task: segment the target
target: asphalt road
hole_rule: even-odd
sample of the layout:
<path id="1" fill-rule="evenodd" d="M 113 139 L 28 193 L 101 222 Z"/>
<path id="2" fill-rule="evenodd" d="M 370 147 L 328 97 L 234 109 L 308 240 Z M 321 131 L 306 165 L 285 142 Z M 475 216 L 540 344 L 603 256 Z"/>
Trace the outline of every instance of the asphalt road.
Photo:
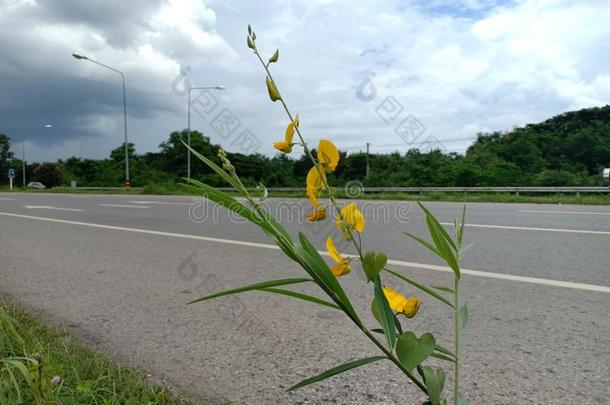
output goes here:
<path id="1" fill-rule="evenodd" d="M 295 392 L 283 392 L 292 383 L 349 360 L 377 353 L 373 345 L 337 312 L 286 298 L 254 292 L 185 307 L 186 301 L 211 292 L 258 281 L 304 275 L 253 225 L 246 224 L 206 201 L 185 197 L 1 193 L 0 204 L 0 293 L 57 325 L 63 325 L 86 343 L 147 371 L 153 378 L 199 396 L 202 403 L 222 403 L 226 398 L 244 404 L 320 404 L 324 403 L 421 404 L 421 396 L 390 364 L 376 363 Z M 555 205 L 468 203 L 466 241 L 476 244 L 465 256 L 462 301 L 469 304 L 470 320 L 464 335 L 463 395 L 474 404 L 602 404 L 610 398 L 610 207 Z M 365 249 L 387 251 L 395 269 L 429 284 L 449 283 L 451 277 L 436 258 L 401 234 L 405 231 L 425 235 L 420 209 L 408 202 L 357 202 L 369 220 L 364 236 Z M 302 219 L 308 208 L 304 200 L 270 200 L 268 208 L 279 217 L 293 235 L 302 230 L 322 249 L 327 234 L 337 234 L 331 223 L 306 224 Z M 430 330 L 446 346 L 451 345 L 450 314 L 439 304 L 425 298 L 419 315 L 407 323 L 419 334 Z M 341 280 L 368 325 L 376 325 L 368 310 L 371 292 L 358 270 Z M 461 212 L 462 203 L 428 203 L 440 220 L 449 223 Z M 405 293 L 414 294 L 413 288 L 391 283 Z"/>

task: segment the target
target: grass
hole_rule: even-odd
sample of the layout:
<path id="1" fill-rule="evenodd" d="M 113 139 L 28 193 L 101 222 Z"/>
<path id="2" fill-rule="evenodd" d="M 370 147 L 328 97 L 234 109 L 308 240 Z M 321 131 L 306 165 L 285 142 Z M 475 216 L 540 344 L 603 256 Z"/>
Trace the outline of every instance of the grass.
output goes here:
<path id="1" fill-rule="evenodd" d="M 578 196 L 574 194 L 526 194 L 522 193 L 518 195 L 509 193 L 470 193 L 430 192 L 421 194 L 407 193 L 366 193 L 361 195 L 359 199 L 376 200 L 443 201 L 454 202 L 484 202 L 517 203 L 564 204 L 603 205 L 610 205 L 610 193 L 588 194 L 582 193 Z M 147 185 L 141 189 L 128 191 L 122 190 L 76 190 L 65 187 L 57 187 L 46 190 L 35 190 L 34 192 L 78 193 L 87 194 L 123 194 L 132 195 L 137 194 L 160 195 L 198 195 L 179 183 L 168 182 Z M 294 192 L 269 192 L 269 197 L 305 198 L 304 193 Z M 337 198 L 348 198 L 342 189 L 337 189 Z M 29 190 L 15 189 L 14 191 L 33 191 Z M 5 188 L 0 188 L 0 191 L 9 191 Z"/>
<path id="2" fill-rule="evenodd" d="M 522 194 L 518 195 L 507 193 L 471 193 L 430 192 L 421 194 L 409 193 L 366 193 L 361 195 L 358 199 L 371 200 L 395 200 L 420 201 L 474 202 L 515 203 L 563 204 L 602 205 L 610 205 L 610 193 L 606 194 L 582 194 L 579 196 L 572 194 Z M 269 197 L 305 197 L 300 193 L 270 192 Z M 337 198 L 349 198 L 342 191 L 337 191 Z"/>
<path id="3" fill-rule="evenodd" d="M 89 350 L 80 345 L 64 332 L 44 326 L 37 320 L 16 307 L 0 304 L 0 404 L 102 404 L 106 405 L 123 404 L 195 404 L 191 401 L 175 395 L 167 389 L 159 387 L 149 382 L 142 374 L 131 368 L 124 368 L 101 354 Z"/>

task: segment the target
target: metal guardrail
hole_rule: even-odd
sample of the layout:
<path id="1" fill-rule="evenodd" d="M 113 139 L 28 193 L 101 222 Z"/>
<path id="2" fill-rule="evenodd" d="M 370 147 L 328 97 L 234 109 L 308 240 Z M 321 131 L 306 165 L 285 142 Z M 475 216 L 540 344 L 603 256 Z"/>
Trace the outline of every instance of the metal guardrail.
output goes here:
<path id="1" fill-rule="evenodd" d="M 121 191 L 125 190 L 125 187 L 116 187 L 96 186 L 80 186 L 76 187 L 55 187 L 55 189 L 75 190 L 94 191 Z M 131 187 L 132 192 L 133 191 L 140 191 L 144 188 L 140 187 Z"/>
<path id="2" fill-rule="evenodd" d="M 364 193 L 418 193 L 436 192 L 459 193 L 514 193 L 518 195 L 523 193 L 569 194 L 592 193 L 610 193 L 610 188 L 606 187 L 364 187 L 359 190 Z M 299 187 L 270 187 L 266 189 L 271 192 L 305 192 L 305 188 Z M 224 191 L 232 191 L 233 188 L 219 188 Z M 254 187 L 249 190 L 256 190 Z"/>

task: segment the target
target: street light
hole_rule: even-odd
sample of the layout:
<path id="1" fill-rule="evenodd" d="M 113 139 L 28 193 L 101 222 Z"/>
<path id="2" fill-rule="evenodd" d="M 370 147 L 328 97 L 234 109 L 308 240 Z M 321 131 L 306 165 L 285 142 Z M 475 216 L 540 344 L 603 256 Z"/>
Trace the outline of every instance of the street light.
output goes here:
<path id="1" fill-rule="evenodd" d="M 124 137 L 125 159 L 125 187 L 128 188 L 130 187 L 129 160 L 128 157 L 128 146 L 127 123 L 126 100 L 126 96 L 125 77 L 124 73 L 114 68 L 94 60 L 86 56 L 76 53 L 71 54 L 75 59 L 80 60 L 86 60 L 108 69 L 117 73 L 121 76 L 122 80 L 123 98 L 124 127 Z"/>
<path id="2" fill-rule="evenodd" d="M 191 149 L 190 151 L 191 143 L 191 132 L 190 128 L 191 116 L 191 90 L 225 90 L 225 86 L 211 86 L 209 87 L 189 87 L 188 92 L 188 127 L 187 131 L 188 135 L 187 143 L 189 147 L 187 151 L 187 178 L 191 179 Z"/>
<path id="3" fill-rule="evenodd" d="M 27 186 L 26 185 L 26 171 L 25 150 L 25 138 L 22 142 L 22 179 L 23 187 Z M 49 123 L 44 125 L 44 128 L 52 128 L 52 124 Z M 39 127 L 37 128 L 29 128 L 26 130 L 35 130 L 39 129 Z"/>

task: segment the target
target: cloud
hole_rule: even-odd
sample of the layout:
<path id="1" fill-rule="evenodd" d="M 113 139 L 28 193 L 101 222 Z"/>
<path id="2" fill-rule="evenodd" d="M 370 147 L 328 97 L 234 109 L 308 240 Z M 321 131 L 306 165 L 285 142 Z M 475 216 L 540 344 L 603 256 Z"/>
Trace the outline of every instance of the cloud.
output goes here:
<path id="1" fill-rule="evenodd" d="M 404 118 L 412 114 L 425 125 L 427 135 L 446 141 L 447 150 L 463 150 L 469 142 L 456 140 L 473 137 L 477 131 L 504 130 L 530 122 L 535 122 L 567 110 L 606 104 L 610 96 L 610 52 L 602 48 L 610 42 L 610 11 L 601 0 L 587 2 L 555 1 L 444 0 L 403 2 L 396 0 L 305 0 L 257 2 L 207 0 L 112 1 L 97 2 L 47 0 L 31 1 L 0 0 L 0 74 L 3 81 L 0 91 L 0 130 L 31 144 L 33 158 L 52 160 L 72 154 L 100 157 L 122 142 L 122 104 L 119 76 L 109 70 L 69 57 L 74 50 L 126 72 L 130 136 L 140 152 L 154 150 L 170 131 L 186 127 L 186 99 L 172 91 L 171 82 L 188 66 L 190 82 L 195 85 L 227 85 L 227 91 L 215 95 L 219 107 L 207 116 L 194 115 L 192 125 L 229 149 L 236 149 L 234 138 L 223 136 L 209 123 L 226 108 L 240 121 L 235 134 L 247 129 L 261 140 L 261 153 L 273 154 L 272 143 L 287 123 L 281 108 L 267 99 L 263 71 L 245 44 L 245 27 L 250 22 L 256 30 L 261 51 L 267 57 L 280 48 L 280 62 L 271 67 L 287 102 L 301 117 L 302 127 L 311 141 L 331 137 L 342 147 L 358 148 L 371 141 L 374 152 L 403 151 L 417 144 L 386 148 L 381 146 L 405 143 L 395 129 Z M 386 124 L 380 104 L 389 97 L 398 103 L 399 117 Z M 371 76 L 377 97 L 367 103 L 357 96 L 358 87 Z M 51 131 L 37 129 L 46 122 L 54 123 Z"/>

